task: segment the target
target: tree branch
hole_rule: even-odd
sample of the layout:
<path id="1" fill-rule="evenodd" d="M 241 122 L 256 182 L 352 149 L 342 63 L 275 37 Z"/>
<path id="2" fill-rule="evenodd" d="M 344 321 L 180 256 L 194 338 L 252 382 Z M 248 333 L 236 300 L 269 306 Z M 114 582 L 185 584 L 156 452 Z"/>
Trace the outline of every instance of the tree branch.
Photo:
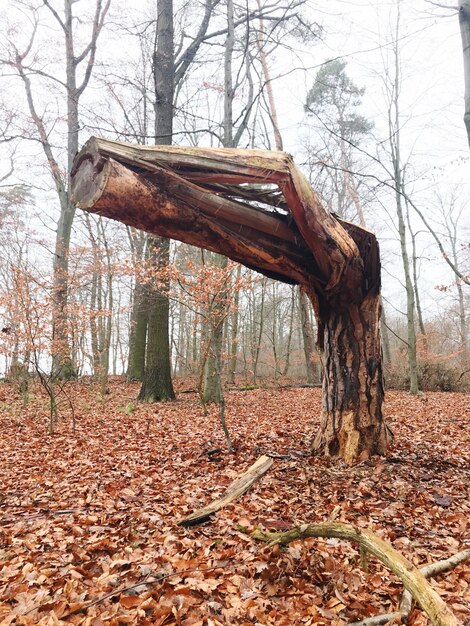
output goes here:
<path id="1" fill-rule="evenodd" d="M 95 16 L 93 22 L 93 28 L 90 42 L 81 54 L 73 60 L 76 67 L 85 59 L 88 54 L 88 62 L 82 84 L 76 89 L 76 96 L 78 99 L 88 85 L 94 65 L 95 61 L 97 45 L 97 41 L 103 26 L 105 18 L 110 6 L 111 0 L 108 0 L 102 9 L 102 0 L 97 1 Z"/>
<path id="2" fill-rule="evenodd" d="M 251 534 L 252 539 L 264 541 L 272 545 L 287 545 L 293 541 L 310 537 L 336 538 L 348 540 L 358 544 L 364 550 L 375 556 L 387 567 L 400 578 L 405 587 L 427 615 L 434 626 L 457 626 L 457 621 L 453 613 L 427 581 L 424 575 L 412 563 L 376 534 L 368 529 L 364 529 L 347 524 L 332 522 L 327 522 L 314 525 L 305 524 L 285 532 L 269 532 L 258 529 Z"/>
<path id="3" fill-rule="evenodd" d="M 408 590 L 405 590 L 401 600 L 399 610 L 391 613 L 378 615 L 359 621 L 350 623 L 349 626 L 381 626 L 393 620 L 399 619 L 403 622 L 407 621 L 408 616 L 411 612 L 413 604 L 413 600 L 411 595 Z M 455 568 L 461 563 L 470 559 L 470 548 L 459 552 L 446 559 L 435 562 L 422 567 L 419 571 L 426 578 L 431 578 Z"/>
<path id="4" fill-rule="evenodd" d="M 49 1 L 50 0 L 43 0 L 43 3 L 51 12 L 63 30 L 66 32 L 66 28 L 65 24 L 58 13 L 51 5 Z"/>
<path id="5" fill-rule="evenodd" d="M 65 187 L 60 168 L 53 154 L 46 130 L 42 119 L 38 114 L 36 110 L 33 98 L 30 79 L 24 72 L 21 55 L 17 54 L 16 69 L 24 84 L 28 105 L 32 119 L 35 125 L 54 180 L 55 185 L 58 193 L 61 198 L 65 192 Z"/>

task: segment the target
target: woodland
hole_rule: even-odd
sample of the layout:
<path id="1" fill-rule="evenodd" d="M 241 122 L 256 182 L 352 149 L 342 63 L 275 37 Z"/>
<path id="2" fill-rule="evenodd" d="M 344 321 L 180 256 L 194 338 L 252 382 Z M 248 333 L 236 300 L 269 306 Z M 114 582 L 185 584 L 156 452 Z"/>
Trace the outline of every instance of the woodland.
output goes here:
<path id="1" fill-rule="evenodd" d="M 463 0 L 456 6 L 424 0 L 358 3 L 333 0 L 327 8 L 312 1 L 146 0 L 131 7 L 123 0 L 10 0 L 0 12 L 0 624 L 149 624 L 208 625 L 229 624 L 470 625 L 470 444 L 469 265 L 468 169 L 470 160 L 470 2 Z"/>

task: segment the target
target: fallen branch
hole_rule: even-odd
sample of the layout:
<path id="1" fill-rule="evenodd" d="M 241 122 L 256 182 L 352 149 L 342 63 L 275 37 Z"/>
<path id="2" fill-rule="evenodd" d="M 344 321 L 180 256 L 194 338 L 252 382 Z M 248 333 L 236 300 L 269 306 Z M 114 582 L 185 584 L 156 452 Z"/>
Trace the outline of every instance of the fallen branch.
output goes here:
<path id="1" fill-rule="evenodd" d="M 177 525 L 188 526 L 194 525 L 203 521 L 222 508 L 242 495 L 257 481 L 267 472 L 273 463 L 273 460 L 267 456 L 263 455 L 239 478 L 231 483 L 223 495 L 206 506 L 179 520 Z"/>
<path id="2" fill-rule="evenodd" d="M 423 574 L 408 560 L 390 545 L 369 529 L 363 529 L 342 523 L 326 522 L 315 525 L 306 524 L 285 532 L 270 532 L 258 530 L 254 531 L 251 536 L 255 539 L 265 541 L 272 545 L 278 544 L 286 545 L 293 541 L 310 537 L 337 538 L 355 542 L 364 550 L 375 556 L 387 567 L 400 578 L 405 588 L 428 616 L 433 626 L 457 626 L 457 621 L 453 613 L 436 592 L 431 587 Z"/>
<path id="3" fill-rule="evenodd" d="M 172 572 L 167 574 L 161 573 L 151 577 L 146 576 L 136 583 L 117 589 L 105 594 L 98 598 L 83 605 L 64 615 L 60 618 L 62 621 L 86 611 L 92 607 L 102 603 L 108 599 L 116 597 L 122 594 L 139 588 L 143 586 L 150 586 L 161 582 L 169 578 L 176 576 L 184 576 L 191 573 L 212 571 L 226 565 L 225 561 L 224 563 L 212 567 L 202 568 L 192 568 L 185 570 Z M 36 610 L 41 607 L 36 607 L 32 610 Z"/>
<path id="4" fill-rule="evenodd" d="M 349 626 L 380 626 L 387 623 L 392 620 L 399 619 L 403 622 L 406 622 L 408 617 L 411 612 L 413 604 L 413 599 L 408 590 L 405 590 L 401 600 L 399 610 L 391 613 L 377 615 L 355 622 L 350 623 Z M 421 567 L 419 571 L 426 578 L 431 578 L 455 568 L 461 563 L 470 559 L 470 548 L 459 552 L 446 559 L 435 562 Z"/>

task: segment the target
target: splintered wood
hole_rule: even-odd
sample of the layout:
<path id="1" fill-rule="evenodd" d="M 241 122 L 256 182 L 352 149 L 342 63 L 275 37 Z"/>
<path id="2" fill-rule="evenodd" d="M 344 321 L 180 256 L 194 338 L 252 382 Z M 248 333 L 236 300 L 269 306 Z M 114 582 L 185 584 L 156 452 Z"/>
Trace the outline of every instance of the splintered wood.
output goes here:
<path id="1" fill-rule="evenodd" d="M 287 153 L 255 150 L 164 146 L 139 146 L 92 137 L 75 158 L 71 181 L 72 201 L 79 208 L 118 220 L 125 224 L 222 254 L 271 278 L 302 287 L 311 300 L 317 318 L 318 344 L 324 365 L 324 399 L 320 429 L 314 442 L 315 452 L 339 457 L 350 463 L 386 453 L 390 437 L 382 412 L 383 393 L 382 353 L 380 335 L 380 256 L 376 237 L 369 231 L 340 219 L 326 210 L 305 177 Z"/>
<path id="2" fill-rule="evenodd" d="M 178 520 L 178 525 L 187 526 L 191 526 L 200 523 L 225 506 L 238 498 L 249 490 L 252 485 L 256 482 L 269 470 L 273 463 L 273 459 L 267 456 L 263 455 L 241 476 L 238 479 L 231 483 L 223 495 L 204 507 L 197 510 L 191 514 Z"/>

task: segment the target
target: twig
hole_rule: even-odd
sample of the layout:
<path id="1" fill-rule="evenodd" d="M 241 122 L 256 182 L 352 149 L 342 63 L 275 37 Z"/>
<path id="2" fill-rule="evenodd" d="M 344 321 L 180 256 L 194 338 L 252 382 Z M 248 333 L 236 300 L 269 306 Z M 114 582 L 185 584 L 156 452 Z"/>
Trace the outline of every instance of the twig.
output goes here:
<path id="1" fill-rule="evenodd" d="M 274 459 L 289 460 L 293 460 L 301 458 L 307 458 L 312 456 L 312 453 L 309 451 L 301 451 L 293 450 L 288 453 L 284 454 L 273 452 L 266 452 L 265 455 L 269 457 Z"/>
<path id="2" fill-rule="evenodd" d="M 190 573 L 211 571 L 227 565 L 227 562 L 223 562 L 215 566 L 206 568 L 193 568 L 185 570 L 173 572 L 168 574 L 159 574 L 149 579 L 148 575 L 141 580 L 141 581 L 108 593 L 68 613 L 60 618 L 61 620 L 65 620 L 103 602 L 108 599 L 114 597 L 131 590 L 135 589 L 144 585 L 149 586 L 161 582 L 166 579 L 176 576 L 183 576 Z"/>

